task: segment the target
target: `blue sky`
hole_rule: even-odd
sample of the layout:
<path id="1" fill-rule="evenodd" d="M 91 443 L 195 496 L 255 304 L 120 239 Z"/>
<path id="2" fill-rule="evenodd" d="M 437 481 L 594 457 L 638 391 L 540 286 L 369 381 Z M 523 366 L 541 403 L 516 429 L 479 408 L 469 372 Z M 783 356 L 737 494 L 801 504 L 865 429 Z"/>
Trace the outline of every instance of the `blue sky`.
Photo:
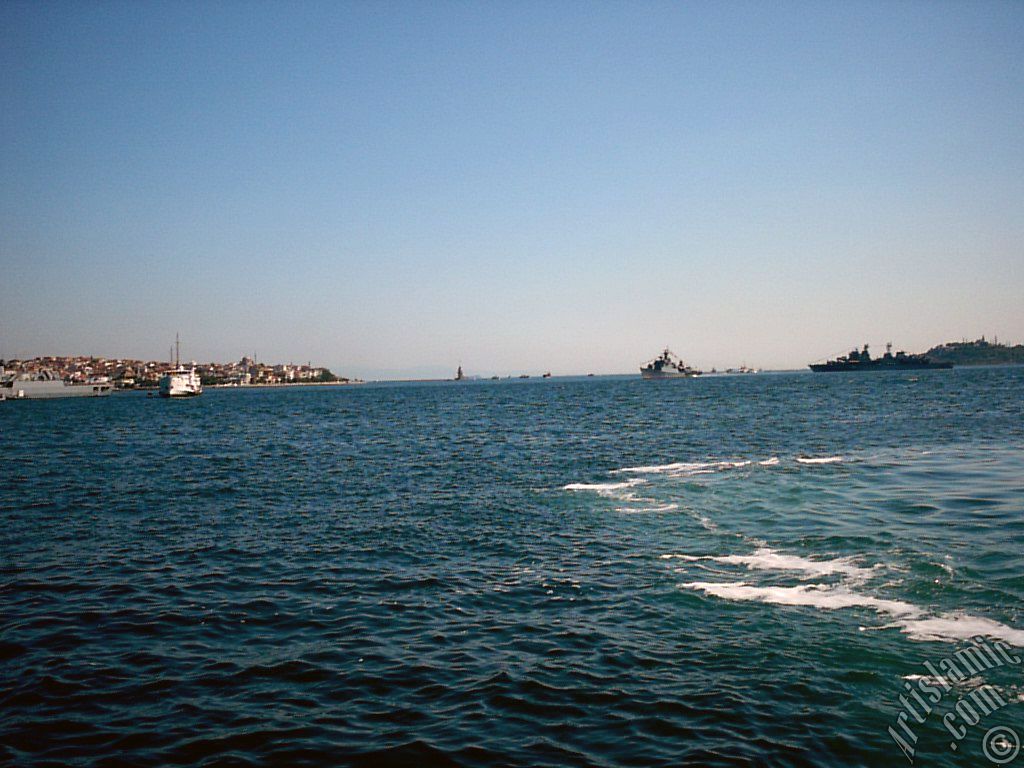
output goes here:
<path id="1" fill-rule="evenodd" d="M 628 372 L 667 344 L 695 365 L 795 367 L 866 341 L 918 351 L 940 341 L 987 334 L 1024 342 L 1024 4 L 1018 2 L 612 3 L 592 2 L 432 3 L 32 3 L 0 5 L 0 357 L 54 354 L 161 357 L 179 330 L 189 357 L 227 360 L 255 351 L 262 360 L 324 362 L 340 373 L 372 377 L 447 374 L 459 363 L 475 374 Z"/>

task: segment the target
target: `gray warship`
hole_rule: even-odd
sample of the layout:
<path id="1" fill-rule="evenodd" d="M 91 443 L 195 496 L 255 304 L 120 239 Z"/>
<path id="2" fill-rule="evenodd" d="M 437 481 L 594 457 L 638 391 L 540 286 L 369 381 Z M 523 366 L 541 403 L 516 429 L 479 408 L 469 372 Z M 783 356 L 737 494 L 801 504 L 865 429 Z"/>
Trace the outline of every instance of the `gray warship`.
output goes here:
<path id="1" fill-rule="evenodd" d="M 810 369 L 815 372 L 844 372 L 890 370 L 949 369 L 953 367 L 952 363 L 933 361 L 924 354 L 908 354 L 902 351 L 892 354 L 892 343 L 887 343 L 886 352 L 881 358 L 872 358 L 869 351 L 869 345 L 865 344 L 861 351 L 853 350 L 847 355 L 822 363 L 809 364 Z"/>
<path id="2" fill-rule="evenodd" d="M 701 375 L 701 371 L 687 365 L 666 347 L 660 356 L 641 366 L 640 372 L 643 379 L 689 378 Z"/>
<path id="3" fill-rule="evenodd" d="M 107 378 L 81 383 L 67 383 L 50 370 L 43 370 L 35 373 L 19 372 L 9 373 L 0 377 L 0 399 L 45 399 L 75 397 L 96 397 L 107 396 L 111 394 L 113 386 Z"/>

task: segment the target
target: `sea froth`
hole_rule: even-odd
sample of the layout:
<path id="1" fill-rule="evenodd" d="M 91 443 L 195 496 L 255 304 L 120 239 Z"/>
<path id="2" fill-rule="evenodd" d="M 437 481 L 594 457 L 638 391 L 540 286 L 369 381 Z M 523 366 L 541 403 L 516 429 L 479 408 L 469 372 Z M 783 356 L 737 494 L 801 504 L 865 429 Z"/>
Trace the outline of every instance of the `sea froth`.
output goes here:
<path id="1" fill-rule="evenodd" d="M 852 608 L 867 608 L 894 620 L 885 626 L 897 628 L 912 639 L 920 641 L 963 641 L 979 636 L 996 638 L 1019 647 L 1024 647 L 1024 631 L 993 620 L 964 613 L 936 614 L 906 601 L 887 599 L 859 593 L 841 584 L 804 584 L 793 586 L 756 586 L 743 581 L 727 582 L 709 582 L 695 581 L 682 584 L 683 588 L 697 591 L 726 600 L 760 602 L 774 605 L 811 607 L 829 611 Z"/>

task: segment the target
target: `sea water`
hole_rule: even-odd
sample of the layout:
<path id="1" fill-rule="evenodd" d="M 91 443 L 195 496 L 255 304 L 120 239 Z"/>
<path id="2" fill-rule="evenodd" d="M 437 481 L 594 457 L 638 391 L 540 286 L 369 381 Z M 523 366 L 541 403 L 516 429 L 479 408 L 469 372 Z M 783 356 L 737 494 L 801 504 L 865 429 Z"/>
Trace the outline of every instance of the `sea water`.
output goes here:
<path id="1" fill-rule="evenodd" d="M 1024 591 L 1024 368 L 864 374 L 768 374 L 661 381 L 626 377 L 208 391 L 195 400 L 166 401 L 136 393 L 104 399 L 0 403 L 0 761 L 13 764 L 138 765 L 821 765 L 989 765 L 1012 754 L 1015 736 L 1024 737 L 1024 664 Z M 958 676 L 952 670 L 964 649 L 985 650 L 988 662 Z"/>

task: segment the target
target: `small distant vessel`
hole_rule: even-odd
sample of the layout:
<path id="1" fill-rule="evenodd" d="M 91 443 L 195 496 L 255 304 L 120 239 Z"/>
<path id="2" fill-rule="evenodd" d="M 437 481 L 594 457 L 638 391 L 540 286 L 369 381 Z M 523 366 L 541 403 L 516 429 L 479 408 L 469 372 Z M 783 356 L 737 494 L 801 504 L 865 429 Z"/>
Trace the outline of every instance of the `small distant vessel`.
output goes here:
<path id="1" fill-rule="evenodd" d="M 755 374 L 760 372 L 760 369 L 747 367 L 745 363 L 736 369 L 730 368 L 726 370 L 726 374 Z"/>
<path id="2" fill-rule="evenodd" d="M 549 371 L 547 372 L 545 372 L 542 376 L 542 378 L 551 378 L 552 376 L 551 372 Z"/>
<path id="3" fill-rule="evenodd" d="M 0 399 L 41 399 L 75 397 L 92 397 L 109 396 L 113 388 L 109 380 L 105 377 L 81 383 L 67 383 L 51 370 L 43 370 L 35 373 L 22 372 L 10 374 L 0 380 Z"/>
<path id="4" fill-rule="evenodd" d="M 451 381 L 462 382 L 480 381 L 480 376 L 476 375 L 468 375 L 464 373 L 463 369 L 460 364 L 457 370 L 455 378 Z"/>
<path id="5" fill-rule="evenodd" d="M 203 390 L 200 376 L 195 367 L 187 368 L 180 364 L 180 340 L 176 333 L 175 352 L 175 365 L 171 370 L 166 372 L 159 382 L 159 393 L 161 397 L 170 398 L 191 397 L 200 395 Z"/>
<path id="6" fill-rule="evenodd" d="M 945 362 L 934 362 L 924 354 L 907 354 L 902 351 L 892 354 L 892 342 L 886 344 L 886 353 L 880 358 L 871 358 L 869 351 L 869 345 L 865 344 L 861 351 L 853 350 L 847 355 L 823 363 L 809 364 L 813 372 L 842 372 L 888 370 L 943 369 L 951 369 L 954 364 Z"/>
<path id="7" fill-rule="evenodd" d="M 643 379 L 656 379 L 693 377 L 701 375 L 701 371 L 686 365 L 683 360 L 677 357 L 666 347 L 661 355 L 641 366 L 640 372 Z"/>

